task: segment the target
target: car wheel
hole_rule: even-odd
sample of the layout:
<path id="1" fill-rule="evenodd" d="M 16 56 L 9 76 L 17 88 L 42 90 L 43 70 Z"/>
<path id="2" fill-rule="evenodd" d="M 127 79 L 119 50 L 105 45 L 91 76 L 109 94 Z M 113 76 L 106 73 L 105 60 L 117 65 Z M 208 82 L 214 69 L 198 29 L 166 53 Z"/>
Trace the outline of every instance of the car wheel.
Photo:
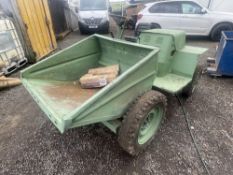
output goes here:
<path id="1" fill-rule="evenodd" d="M 211 33 L 211 39 L 214 41 L 219 41 L 221 39 L 222 31 L 228 31 L 233 30 L 233 25 L 229 23 L 223 23 L 219 24 L 215 27 L 214 28 Z"/>
<path id="2" fill-rule="evenodd" d="M 151 29 L 151 25 L 148 23 L 142 23 L 138 25 L 135 31 L 135 36 L 139 36 L 142 31 Z"/>
<path id="3" fill-rule="evenodd" d="M 118 132 L 118 141 L 121 147 L 128 153 L 133 156 L 137 155 L 146 148 L 153 139 L 155 135 L 158 131 L 163 120 L 165 116 L 167 101 L 166 97 L 161 93 L 156 91 L 150 90 L 140 97 L 136 99 L 132 106 L 128 110 L 125 115 L 121 125 Z"/>
<path id="4" fill-rule="evenodd" d="M 153 23 L 151 25 L 151 29 L 161 29 L 161 26 L 159 24 Z"/>
<path id="5" fill-rule="evenodd" d="M 104 30 L 104 32 L 103 30 L 104 34 L 109 34 L 109 30 L 110 32 L 109 27 L 108 25 Z"/>

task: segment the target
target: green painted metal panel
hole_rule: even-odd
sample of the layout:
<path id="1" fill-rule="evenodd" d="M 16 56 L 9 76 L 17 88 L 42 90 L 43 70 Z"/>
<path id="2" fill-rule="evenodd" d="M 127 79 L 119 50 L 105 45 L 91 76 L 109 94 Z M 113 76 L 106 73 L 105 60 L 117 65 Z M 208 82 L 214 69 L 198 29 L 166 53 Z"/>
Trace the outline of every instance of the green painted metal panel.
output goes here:
<path id="1" fill-rule="evenodd" d="M 121 125 L 121 120 L 117 119 L 118 120 L 106 121 L 101 123 L 106 126 L 108 128 L 113 132 L 116 134 L 117 134 L 117 131 L 118 129 Z"/>
<path id="2" fill-rule="evenodd" d="M 182 76 L 184 75 L 179 75 L 171 73 L 168 74 L 162 77 L 158 77 L 155 79 L 154 80 L 154 85 L 155 87 L 172 94 L 174 94 L 178 93 L 190 83 L 191 83 L 192 79 L 193 78 Z"/>
<path id="3" fill-rule="evenodd" d="M 198 56 L 206 51 L 208 49 L 188 46 L 185 46 L 186 38 L 185 34 L 183 31 L 163 29 L 155 29 L 143 31 L 140 35 L 138 39 L 138 43 L 145 45 L 154 46 L 159 48 L 160 50 L 158 57 L 158 68 L 158 73 L 154 81 L 154 87 L 160 89 L 169 93 L 176 94 L 180 92 L 190 83 L 191 83 L 197 66 L 198 60 Z"/>
<path id="4" fill-rule="evenodd" d="M 134 44 L 97 35 L 93 35 L 82 41 L 46 59 L 37 64 L 32 66 L 21 73 L 22 81 L 24 85 L 38 104 L 48 117 L 59 130 L 62 134 L 67 129 L 81 126 L 99 122 L 105 122 L 120 118 L 131 102 L 139 95 L 147 90 L 151 89 L 157 72 L 156 66 L 158 62 L 157 57 L 159 49 L 153 47 Z M 78 81 L 81 76 L 87 73 L 88 69 L 103 66 L 113 65 L 111 64 L 120 64 L 120 76 L 107 86 L 101 89 L 94 89 L 92 90 L 82 89 Z"/>
<path id="5" fill-rule="evenodd" d="M 172 37 L 173 42 L 171 43 L 175 45 L 176 50 L 179 50 L 183 48 L 184 46 L 185 48 L 186 40 L 186 35 L 184 31 L 177 30 L 163 29 L 154 29 L 150 30 L 146 30 L 142 32 L 142 34 L 146 33 L 153 34 L 151 35 L 152 37 L 159 36 L 168 37 Z"/>

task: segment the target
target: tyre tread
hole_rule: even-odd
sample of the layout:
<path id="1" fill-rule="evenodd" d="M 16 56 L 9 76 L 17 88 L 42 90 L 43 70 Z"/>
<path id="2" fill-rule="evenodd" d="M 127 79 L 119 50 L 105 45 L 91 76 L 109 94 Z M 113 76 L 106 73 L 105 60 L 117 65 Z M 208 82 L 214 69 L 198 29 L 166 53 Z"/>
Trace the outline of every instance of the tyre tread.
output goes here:
<path id="1" fill-rule="evenodd" d="M 123 118 L 122 124 L 119 130 L 118 139 L 118 141 L 122 148 L 131 155 L 134 156 L 139 154 L 150 142 L 153 138 L 151 138 L 148 142 L 143 145 L 141 145 L 137 144 L 138 136 L 138 132 L 140 128 L 141 122 L 144 121 L 145 115 L 150 110 L 156 105 L 158 105 L 158 104 L 162 106 L 164 110 L 163 119 L 165 114 L 167 104 L 167 100 L 165 96 L 159 92 L 151 90 L 150 90 L 140 97 L 138 97 L 130 107 L 126 113 Z"/>

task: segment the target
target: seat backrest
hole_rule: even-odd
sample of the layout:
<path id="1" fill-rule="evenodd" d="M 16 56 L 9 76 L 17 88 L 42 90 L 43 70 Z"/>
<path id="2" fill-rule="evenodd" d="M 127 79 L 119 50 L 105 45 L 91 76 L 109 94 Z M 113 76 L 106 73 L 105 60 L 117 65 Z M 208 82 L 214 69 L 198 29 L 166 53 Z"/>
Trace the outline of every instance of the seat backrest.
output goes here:
<path id="1" fill-rule="evenodd" d="M 207 49 L 206 48 L 202 48 L 189 46 L 185 46 L 184 48 L 176 52 L 172 61 L 172 66 L 171 68 L 173 73 L 180 75 L 181 75 L 192 78 L 195 72 L 197 66 L 198 60 L 199 55 L 200 55 L 207 51 Z"/>
<path id="2" fill-rule="evenodd" d="M 175 55 L 174 54 L 174 59 L 172 61 L 172 65 L 171 69 L 172 73 L 179 75 L 188 77 L 192 78 L 192 77 L 195 72 L 196 67 L 198 62 L 198 55 L 195 54 L 182 51 L 177 51 Z"/>
<path id="3" fill-rule="evenodd" d="M 145 32 L 140 35 L 138 39 L 138 43 L 145 45 L 147 45 L 157 47 L 160 49 L 159 56 L 158 55 L 159 68 L 158 72 L 159 76 L 161 76 L 169 72 L 171 68 L 171 61 L 176 51 L 175 44 L 172 36 L 171 35 L 157 34 L 149 33 Z"/>

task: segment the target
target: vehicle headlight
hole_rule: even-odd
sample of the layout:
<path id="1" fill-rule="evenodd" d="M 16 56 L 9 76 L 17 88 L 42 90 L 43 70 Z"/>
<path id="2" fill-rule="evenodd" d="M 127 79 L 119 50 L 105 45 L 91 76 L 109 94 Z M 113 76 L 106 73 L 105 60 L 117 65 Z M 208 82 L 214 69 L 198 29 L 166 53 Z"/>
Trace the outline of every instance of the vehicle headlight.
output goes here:
<path id="1" fill-rule="evenodd" d="M 85 24 L 85 20 L 79 16 L 78 20 L 80 20 L 78 21 Z"/>
<path id="2" fill-rule="evenodd" d="M 101 19 L 101 23 L 104 23 L 108 21 L 108 17 L 105 17 Z"/>

